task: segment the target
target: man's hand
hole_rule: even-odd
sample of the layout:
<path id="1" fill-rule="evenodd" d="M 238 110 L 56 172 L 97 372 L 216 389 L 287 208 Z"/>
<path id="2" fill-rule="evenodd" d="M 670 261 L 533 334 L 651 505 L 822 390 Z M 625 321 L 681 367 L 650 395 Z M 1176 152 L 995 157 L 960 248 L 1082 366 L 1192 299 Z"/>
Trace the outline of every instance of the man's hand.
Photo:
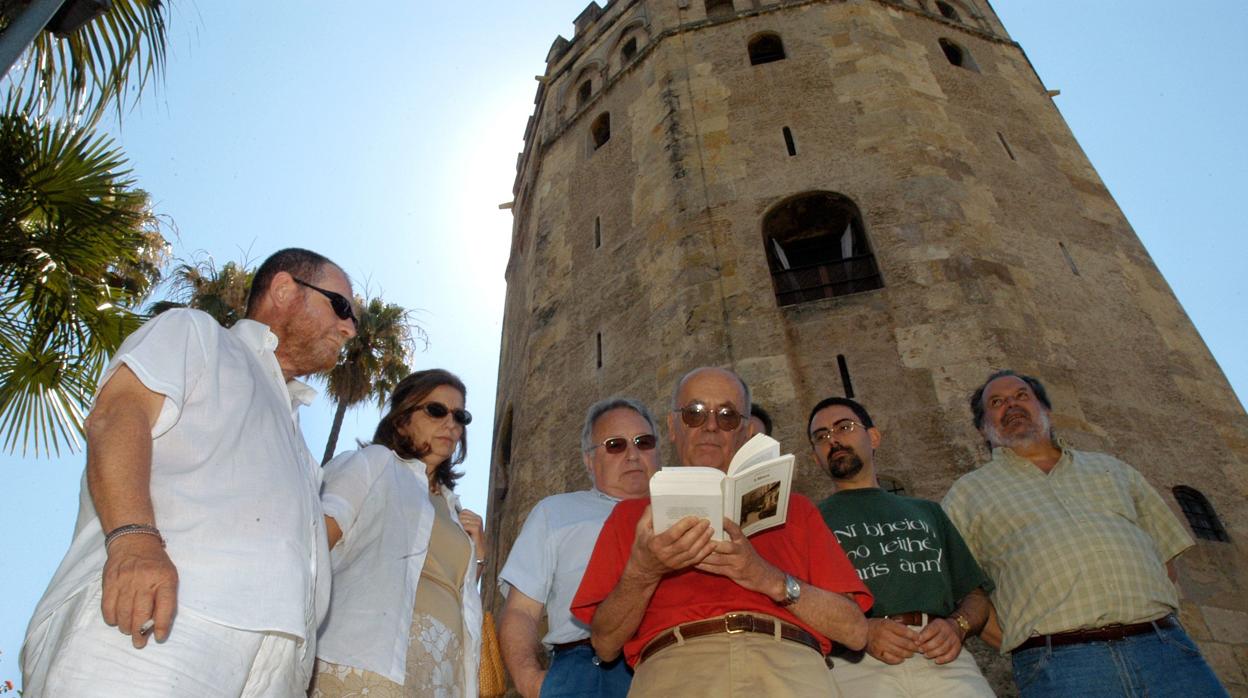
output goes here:
<path id="1" fill-rule="evenodd" d="M 779 600 L 783 600 L 784 573 L 759 556 L 748 539 L 731 519 L 724 518 L 723 528 L 729 535 L 729 541 L 714 541 L 714 551 L 697 565 L 698 570 L 727 577 L 745 589 L 765 594 L 777 601 L 776 588 L 781 589 L 781 595 Z"/>
<path id="2" fill-rule="evenodd" d="M 669 572 L 697 565 L 713 552 L 716 544 L 711 540 L 712 530 L 707 520 L 689 516 L 682 518 L 670 528 L 659 534 L 654 534 L 652 511 L 647 507 L 637 524 L 634 542 L 630 556 L 629 567 L 643 580 L 656 581 Z"/>
<path id="3" fill-rule="evenodd" d="M 149 535 L 130 535 L 117 538 L 109 548 L 107 560 L 103 572 L 102 615 L 107 624 L 117 626 L 121 632 L 131 636 L 134 647 L 140 649 L 145 646 L 152 631 L 157 641 L 162 642 L 168 637 L 177 605 L 176 601 L 178 578 L 176 569 L 157 538 Z M 155 624 L 145 631 L 143 625 L 151 619 Z"/>
<path id="4" fill-rule="evenodd" d="M 888 664 L 897 665 L 920 651 L 919 633 L 912 628 L 895 620 L 879 618 L 867 618 L 868 632 L 866 652 L 876 659 Z"/>
<path id="5" fill-rule="evenodd" d="M 946 664 L 957 658 L 962 648 L 963 634 L 955 621 L 945 618 L 932 618 L 919 634 L 919 647 L 924 656 L 938 664 Z"/>

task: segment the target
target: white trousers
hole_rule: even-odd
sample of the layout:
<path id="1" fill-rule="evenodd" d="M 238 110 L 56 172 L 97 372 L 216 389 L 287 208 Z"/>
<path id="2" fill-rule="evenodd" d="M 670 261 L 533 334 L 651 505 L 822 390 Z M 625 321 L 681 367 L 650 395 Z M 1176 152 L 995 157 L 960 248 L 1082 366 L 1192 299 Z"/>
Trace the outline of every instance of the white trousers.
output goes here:
<path id="1" fill-rule="evenodd" d="M 890 665 L 874 658 L 864 652 L 860 662 L 852 662 L 842 657 L 835 657 L 832 676 L 846 698 L 907 698 L 916 696 L 947 697 L 951 698 L 974 697 L 993 698 L 995 694 L 979 669 L 970 651 L 964 648 L 951 663 L 939 665 L 918 653 L 898 665 Z"/>
<path id="2" fill-rule="evenodd" d="M 246 631 L 224 626 L 180 610 L 164 644 L 151 639 L 143 649 L 135 649 L 129 636 L 104 623 L 100 609 L 101 587 L 99 580 L 66 602 L 32 635 L 23 651 L 24 695 L 33 698 L 163 698 L 174 696 L 193 698 L 292 698 L 305 695 L 314 657 L 308 643 L 288 634 Z"/>

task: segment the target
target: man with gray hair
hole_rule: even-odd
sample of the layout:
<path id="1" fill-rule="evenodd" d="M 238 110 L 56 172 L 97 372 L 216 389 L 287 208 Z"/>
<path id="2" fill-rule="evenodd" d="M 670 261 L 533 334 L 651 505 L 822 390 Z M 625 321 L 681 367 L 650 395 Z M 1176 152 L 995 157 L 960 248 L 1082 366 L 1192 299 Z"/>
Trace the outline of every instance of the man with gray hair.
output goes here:
<path id="1" fill-rule="evenodd" d="M 630 398 L 612 397 L 593 404 L 588 410 L 581 435 L 582 458 L 593 486 L 588 490 L 554 495 L 541 500 L 531 511 L 499 576 L 499 585 L 507 599 L 500 617 L 500 641 L 505 663 L 520 693 L 525 696 L 626 696 L 631 682 L 631 672 L 624 661 L 598 662 L 589 641 L 589 628 L 571 615 L 569 608 L 603 523 L 618 501 L 647 496 L 649 481 L 657 468 L 656 433 L 655 421 L 644 405 Z M 544 637 L 539 635 L 539 622 L 544 611 L 548 618 L 548 631 Z M 543 649 L 550 653 L 550 668 L 543 671 L 540 660 Z"/>

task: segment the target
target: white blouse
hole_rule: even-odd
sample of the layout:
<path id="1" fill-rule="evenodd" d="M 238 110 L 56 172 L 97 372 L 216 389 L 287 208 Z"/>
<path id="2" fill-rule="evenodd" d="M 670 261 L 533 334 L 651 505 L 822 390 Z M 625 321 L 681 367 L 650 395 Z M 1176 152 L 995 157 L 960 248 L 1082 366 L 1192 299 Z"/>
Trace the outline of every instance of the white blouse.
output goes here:
<path id="1" fill-rule="evenodd" d="M 328 614 L 318 633 L 317 657 L 328 662 L 368 670 L 403 685 L 414 603 L 432 532 L 435 514 L 423 461 L 402 459 L 385 446 L 371 445 L 357 451 L 341 454 L 325 466 L 322 502 L 325 514 L 335 519 L 344 535 L 331 552 L 333 585 Z M 462 585 L 465 695 L 476 696 L 483 611 L 477 586 L 474 546 Z M 453 513 L 460 511 L 458 496 L 446 493 Z"/>

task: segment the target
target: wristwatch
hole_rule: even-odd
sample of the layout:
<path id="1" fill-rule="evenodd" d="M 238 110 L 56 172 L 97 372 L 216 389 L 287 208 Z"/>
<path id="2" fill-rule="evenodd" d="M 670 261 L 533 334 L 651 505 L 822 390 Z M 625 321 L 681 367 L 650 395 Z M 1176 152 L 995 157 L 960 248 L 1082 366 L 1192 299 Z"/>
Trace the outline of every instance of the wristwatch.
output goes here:
<path id="1" fill-rule="evenodd" d="M 802 587 L 800 581 L 791 575 L 786 573 L 784 578 L 785 596 L 784 600 L 777 602 L 779 606 L 785 607 L 794 604 L 800 599 Z"/>
<path id="2" fill-rule="evenodd" d="M 958 614 L 950 619 L 962 630 L 962 638 L 964 641 L 967 635 L 968 635 L 971 628 L 969 621 L 962 614 Z"/>

